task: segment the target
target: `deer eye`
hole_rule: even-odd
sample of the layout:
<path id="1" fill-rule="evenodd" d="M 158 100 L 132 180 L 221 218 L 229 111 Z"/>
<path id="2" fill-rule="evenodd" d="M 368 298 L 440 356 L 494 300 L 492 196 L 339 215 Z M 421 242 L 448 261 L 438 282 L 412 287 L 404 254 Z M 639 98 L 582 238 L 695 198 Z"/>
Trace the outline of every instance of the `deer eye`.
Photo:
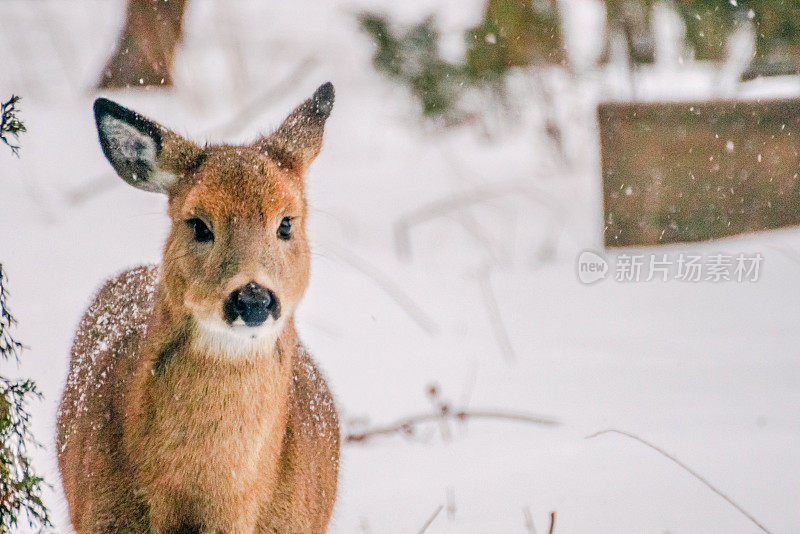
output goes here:
<path id="1" fill-rule="evenodd" d="M 214 240 L 214 234 L 202 220 L 198 218 L 193 218 L 186 221 L 188 226 L 192 229 L 194 240 L 201 243 L 205 243 Z"/>
<path id="2" fill-rule="evenodd" d="M 292 219 L 289 217 L 284 217 L 281 221 L 278 227 L 277 231 L 277 235 L 279 239 L 285 240 L 289 240 L 291 237 L 292 223 Z"/>

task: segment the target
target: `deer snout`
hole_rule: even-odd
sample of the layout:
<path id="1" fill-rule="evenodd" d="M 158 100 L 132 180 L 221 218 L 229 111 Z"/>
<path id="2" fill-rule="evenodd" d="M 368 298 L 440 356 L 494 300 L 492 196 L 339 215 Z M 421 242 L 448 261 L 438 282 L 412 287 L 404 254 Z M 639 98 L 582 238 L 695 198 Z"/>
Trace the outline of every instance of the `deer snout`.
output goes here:
<path id="1" fill-rule="evenodd" d="M 223 312 L 225 320 L 232 325 L 239 317 L 249 327 L 261 326 L 272 314 L 277 321 L 280 314 L 280 304 L 276 295 L 270 290 L 253 281 L 233 291 L 226 299 L 223 305 Z"/>

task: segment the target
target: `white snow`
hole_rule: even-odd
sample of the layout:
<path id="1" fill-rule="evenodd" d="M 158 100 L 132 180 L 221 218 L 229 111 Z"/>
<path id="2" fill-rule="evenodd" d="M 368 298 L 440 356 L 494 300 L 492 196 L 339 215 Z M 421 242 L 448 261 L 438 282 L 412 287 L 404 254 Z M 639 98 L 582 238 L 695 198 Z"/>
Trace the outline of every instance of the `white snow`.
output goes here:
<path id="1" fill-rule="evenodd" d="M 450 494 L 456 511 L 439 513 L 427 533 L 525 532 L 524 508 L 528 507 L 538 532 L 546 532 L 550 510 L 556 511 L 556 533 L 683 532 L 759 532 L 744 516 L 678 467 L 641 444 L 617 435 L 584 438 L 607 427 L 633 432 L 667 450 L 695 469 L 775 532 L 800 531 L 800 297 L 800 237 L 794 228 L 701 244 L 625 251 L 644 254 L 763 254 L 761 277 L 754 283 L 617 282 L 610 278 L 587 287 L 578 280 L 575 260 L 584 249 L 600 252 L 603 222 L 595 106 L 600 99 L 680 100 L 688 98 L 798 96 L 797 79 L 762 80 L 744 87 L 680 56 L 637 74 L 635 92 L 620 65 L 570 78 L 554 73 L 549 77 L 559 104 L 552 112 L 564 129 L 563 149 L 572 165 L 564 167 L 535 125 L 544 109 L 522 73 L 511 83 L 520 96 L 514 108 L 523 117 L 513 126 L 497 128 L 491 141 L 469 128 L 446 132 L 419 125 L 405 92 L 371 69 L 371 42 L 357 31 L 353 16 L 358 9 L 382 9 L 409 23 L 434 10 L 456 46 L 463 28 L 479 19 L 483 1 L 404 2 L 299 0 L 286 3 L 192 0 L 173 90 L 113 92 L 105 95 L 201 142 L 244 141 L 270 130 L 325 80 L 336 85 L 336 102 L 326 130 L 324 149 L 307 174 L 313 256 L 311 283 L 298 315 L 298 329 L 336 394 L 344 430 L 358 418 L 377 425 L 433 408 L 425 392 L 433 382 L 453 405 L 531 413 L 560 420 L 555 428 L 491 421 L 454 425 L 446 441 L 438 423 L 420 427 L 415 440 L 396 436 L 343 447 L 339 493 L 331 532 L 415 533 Z M 29 347 L 18 370 L 9 364 L 2 371 L 35 378 L 46 398 L 34 407 L 34 431 L 46 448 L 33 452 L 37 467 L 55 488 L 45 494 L 60 533 L 69 529 L 55 461 L 55 417 L 73 331 L 91 297 L 105 279 L 130 266 L 158 262 L 168 226 L 163 197 L 126 186 L 102 156 L 92 116 L 93 85 L 115 38 L 124 3 L 6 0 L 2 9 L 0 99 L 18 92 L 26 126 L 20 160 L 0 145 L 0 260 L 8 270 L 11 309 L 20 322 L 15 335 Z M 407 253 L 397 253 L 397 222 L 428 202 L 493 186 L 507 194 L 409 226 Z M 564 16 L 596 21 L 596 2 L 574 1 Z M 569 35 L 577 50 L 596 53 L 591 31 Z M 280 89 L 261 105 L 246 107 L 277 85 Z M 502 322 L 486 313 L 492 297 Z"/>

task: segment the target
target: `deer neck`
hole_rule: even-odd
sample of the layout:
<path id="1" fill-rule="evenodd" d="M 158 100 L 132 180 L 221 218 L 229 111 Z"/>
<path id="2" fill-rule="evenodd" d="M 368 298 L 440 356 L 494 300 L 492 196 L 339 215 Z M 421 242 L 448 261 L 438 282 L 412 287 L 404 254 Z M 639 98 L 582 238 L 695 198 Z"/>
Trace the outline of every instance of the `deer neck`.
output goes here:
<path id="1" fill-rule="evenodd" d="M 264 456 L 277 462 L 285 432 L 296 338 L 292 318 L 288 319 L 278 338 L 255 352 L 233 358 L 226 354 L 215 354 L 198 347 L 191 320 L 186 317 L 174 317 L 158 297 L 135 377 L 130 389 L 125 412 L 125 442 L 131 458 L 150 458 L 149 463 L 138 466 L 146 485 L 148 481 L 193 479 L 198 487 L 212 486 L 232 472 L 245 479 Z M 164 473 L 163 464 L 176 472 Z"/>

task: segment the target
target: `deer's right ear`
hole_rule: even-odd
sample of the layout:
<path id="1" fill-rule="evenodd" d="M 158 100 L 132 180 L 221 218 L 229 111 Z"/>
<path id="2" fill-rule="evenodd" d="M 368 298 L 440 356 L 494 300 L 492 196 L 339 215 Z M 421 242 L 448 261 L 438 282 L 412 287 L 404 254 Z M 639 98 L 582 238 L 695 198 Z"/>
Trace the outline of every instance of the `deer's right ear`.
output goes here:
<path id="1" fill-rule="evenodd" d="M 133 111 L 104 98 L 98 98 L 94 104 L 95 118 L 101 146 L 104 154 L 120 177 L 132 186 L 148 191 L 167 193 L 192 163 L 199 157 L 202 151 L 199 147 Z"/>

